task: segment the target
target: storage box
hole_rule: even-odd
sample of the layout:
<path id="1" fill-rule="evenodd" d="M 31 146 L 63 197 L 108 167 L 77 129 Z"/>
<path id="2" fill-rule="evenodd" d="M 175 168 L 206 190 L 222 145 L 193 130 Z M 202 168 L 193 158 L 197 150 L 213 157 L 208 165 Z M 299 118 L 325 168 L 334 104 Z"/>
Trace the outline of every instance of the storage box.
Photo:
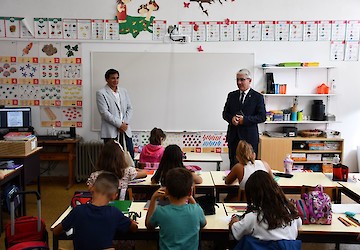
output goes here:
<path id="1" fill-rule="evenodd" d="M 308 144 L 309 150 L 324 150 L 324 143 L 322 142 L 312 141 L 314 142 L 309 142 Z"/>
<path id="2" fill-rule="evenodd" d="M 323 163 L 322 168 L 322 172 L 325 173 L 333 173 L 333 165 L 330 163 Z"/>
<path id="3" fill-rule="evenodd" d="M 289 137 L 296 137 L 297 135 L 297 128 L 295 127 L 283 127 L 283 133 L 286 133 L 286 136 Z"/>
<path id="4" fill-rule="evenodd" d="M 30 153 L 37 148 L 37 138 L 35 137 L 31 139 L 26 141 L 6 141 L 4 140 L 0 141 L 0 155 L 3 156 L 24 156 Z"/>
<path id="5" fill-rule="evenodd" d="M 324 150 L 340 150 L 340 142 L 332 141 L 328 141 L 324 142 Z"/>
<path id="6" fill-rule="evenodd" d="M 304 153 L 292 153 L 291 158 L 295 161 L 306 161 L 307 157 L 306 159 L 306 154 Z"/>
<path id="7" fill-rule="evenodd" d="M 320 154 L 307 154 L 307 161 L 321 161 L 322 155 Z"/>

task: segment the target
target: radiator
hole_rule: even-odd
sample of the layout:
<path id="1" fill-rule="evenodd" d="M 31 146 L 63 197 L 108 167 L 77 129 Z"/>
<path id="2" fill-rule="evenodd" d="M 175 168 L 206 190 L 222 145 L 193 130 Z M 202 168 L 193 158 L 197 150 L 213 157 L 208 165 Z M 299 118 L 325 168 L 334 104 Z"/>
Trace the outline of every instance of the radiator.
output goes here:
<path id="1" fill-rule="evenodd" d="M 94 171 L 96 162 L 97 162 L 98 157 L 103 147 L 103 142 L 97 141 L 93 142 L 89 141 L 91 142 L 82 142 L 77 144 L 76 151 L 76 160 L 75 177 L 77 182 L 83 181 L 87 179 L 92 172 Z"/>

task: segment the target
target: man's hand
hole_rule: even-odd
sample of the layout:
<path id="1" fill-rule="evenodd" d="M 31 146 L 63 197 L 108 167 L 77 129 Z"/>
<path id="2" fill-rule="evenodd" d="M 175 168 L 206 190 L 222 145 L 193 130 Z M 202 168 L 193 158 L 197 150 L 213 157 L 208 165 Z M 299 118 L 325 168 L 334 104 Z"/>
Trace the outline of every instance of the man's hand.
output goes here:
<path id="1" fill-rule="evenodd" d="M 118 130 L 123 133 L 128 129 L 128 124 L 123 122 Z"/>
<path id="2" fill-rule="evenodd" d="M 235 127 L 236 126 L 239 124 L 239 118 L 237 115 L 233 117 L 232 119 L 232 123 Z"/>

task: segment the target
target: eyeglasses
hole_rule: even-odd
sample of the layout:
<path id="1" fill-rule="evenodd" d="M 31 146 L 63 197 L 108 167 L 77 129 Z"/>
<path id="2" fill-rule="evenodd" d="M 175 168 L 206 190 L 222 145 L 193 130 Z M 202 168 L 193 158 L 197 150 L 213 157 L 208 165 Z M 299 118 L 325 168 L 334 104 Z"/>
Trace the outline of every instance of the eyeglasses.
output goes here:
<path id="1" fill-rule="evenodd" d="M 249 79 L 251 78 L 238 78 L 235 80 L 240 81 L 244 81 Z"/>

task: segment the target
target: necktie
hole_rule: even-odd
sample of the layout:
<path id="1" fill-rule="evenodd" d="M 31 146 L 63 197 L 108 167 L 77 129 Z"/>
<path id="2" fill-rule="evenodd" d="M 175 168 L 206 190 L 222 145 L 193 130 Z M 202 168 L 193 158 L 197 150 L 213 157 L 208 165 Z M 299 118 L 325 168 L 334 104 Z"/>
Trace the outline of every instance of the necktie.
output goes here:
<path id="1" fill-rule="evenodd" d="M 240 99 L 240 105 L 242 106 L 244 100 L 245 92 L 241 92 Z"/>

